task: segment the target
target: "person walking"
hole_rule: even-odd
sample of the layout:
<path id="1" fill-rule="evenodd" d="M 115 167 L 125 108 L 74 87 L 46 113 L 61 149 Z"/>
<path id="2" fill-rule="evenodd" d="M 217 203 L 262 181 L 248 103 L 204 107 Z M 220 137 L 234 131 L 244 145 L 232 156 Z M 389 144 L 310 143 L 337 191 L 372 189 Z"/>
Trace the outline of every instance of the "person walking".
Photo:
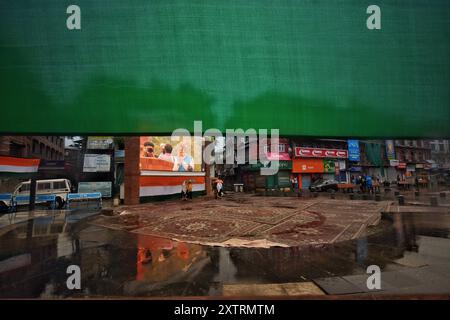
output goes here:
<path id="1" fill-rule="evenodd" d="M 212 181 L 212 191 L 213 189 L 215 199 L 219 198 L 218 197 L 218 195 L 217 184 L 218 178 L 213 178 Z"/>
<path id="2" fill-rule="evenodd" d="M 193 196 L 193 185 L 192 180 L 188 180 L 187 185 L 187 198 L 191 200 L 192 200 Z"/>
<path id="3" fill-rule="evenodd" d="M 374 190 L 375 188 L 375 192 L 380 192 L 382 183 L 382 180 L 380 176 L 378 176 L 376 180 L 376 184 Z"/>
<path id="4" fill-rule="evenodd" d="M 220 179 L 218 179 L 217 182 L 217 193 L 219 198 L 221 198 L 223 195 L 223 189 L 222 191 L 223 185 L 223 181 Z"/>
<path id="5" fill-rule="evenodd" d="M 365 178 L 366 183 L 366 187 L 369 194 L 372 194 L 373 192 L 373 181 L 371 176 L 369 175 L 368 174 Z"/>
<path id="6" fill-rule="evenodd" d="M 366 189 L 366 180 L 364 175 L 362 175 L 361 178 L 361 185 L 360 189 L 361 187 L 361 192 L 364 193 L 365 193 Z"/>
<path id="7" fill-rule="evenodd" d="M 187 200 L 187 182 L 185 179 L 182 184 L 181 191 L 181 198 L 183 201 Z"/>

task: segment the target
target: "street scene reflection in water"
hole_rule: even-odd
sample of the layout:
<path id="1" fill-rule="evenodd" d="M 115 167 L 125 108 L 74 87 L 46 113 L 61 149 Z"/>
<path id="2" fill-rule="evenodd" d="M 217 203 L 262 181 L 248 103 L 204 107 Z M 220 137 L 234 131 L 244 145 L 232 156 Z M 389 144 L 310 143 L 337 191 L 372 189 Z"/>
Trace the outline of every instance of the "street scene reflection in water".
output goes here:
<path id="1" fill-rule="evenodd" d="M 131 297 L 194 296 L 220 296 L 227 293 L 227 286 L 254 284 L 299 283 L 313 281 L 327 294 L 358 293 L 358 290 L 341 292 L 343 287 L 335 284 L 344 279 L 348 283 L 367 278 L 366 267 L 373 264 L 379 265 L 386 280 L 379 293 L 450 293 L 450 262 L 449 215 L 437 213 L 432 220 L 424 214 L 394 214 L 382 220 L 368 236 L 345 242 L 316 246 L 257 248 L 241 248 L 206 246 L 108 229 L 90 224 L 89 214 L 81 212 L 68 215 L 56 213 L 52 216 L 38 217 L 15 224 L 15 229 L 3 232 L 0 238 L 0 296 L 4 298 L 103 297 L 127 296 Z M 69 290 L 66 285 L 68 265 L 80 265 L 81 273 L 81 290 Z"/>

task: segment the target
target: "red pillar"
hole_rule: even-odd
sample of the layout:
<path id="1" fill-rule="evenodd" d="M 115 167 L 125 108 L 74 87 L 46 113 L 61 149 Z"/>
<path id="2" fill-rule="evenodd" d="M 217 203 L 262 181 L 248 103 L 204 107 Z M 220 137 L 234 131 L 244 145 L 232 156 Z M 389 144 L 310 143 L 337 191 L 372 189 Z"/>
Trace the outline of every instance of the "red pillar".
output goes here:
<path id="1" fill-rule="evenodd" d="M 124 203 L 127 205 L 134 205 L 140 203 L 139 193 L 140 189 L 140 169 L 139 165 L 140 157 L 140 137 L 125 137 L 125 154 L 124 177 Z"/>

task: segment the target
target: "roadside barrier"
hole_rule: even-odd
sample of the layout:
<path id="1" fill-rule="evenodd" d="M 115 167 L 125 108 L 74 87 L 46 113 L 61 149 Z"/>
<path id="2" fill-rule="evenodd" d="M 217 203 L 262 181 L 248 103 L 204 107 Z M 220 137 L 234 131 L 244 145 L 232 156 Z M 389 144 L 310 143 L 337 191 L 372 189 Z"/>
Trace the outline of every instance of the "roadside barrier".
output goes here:
<path id="1" fill-rule="evenodd" d="M 70 206 L 74 203 L 84 203 L 88 204 L 92 201 L 96 201 L 97 209 L 103 208 L 102 207 L 102 194 L 99 192 L 95 192 L 93 193 L 69 193 L 67 197 L 66 206 L 67 209 L 70 209 Z"/>
<path id="2" fill-rule="evenodd" d="M 11 211 L 17 211 L 17 207 L 19 204 L 22 205 L 28 204 L 30 200 L 30 196 L 21 195 L 17 196 L 14 196 L 16 197 L 11 196 L 11 201 L 10 203 Z M 36 195 L 36 200 L 35 198 L 36 203 L 49 203 L 51 209 L 55 209 L 56 207 L 56 196 L 54 195 Z"/>

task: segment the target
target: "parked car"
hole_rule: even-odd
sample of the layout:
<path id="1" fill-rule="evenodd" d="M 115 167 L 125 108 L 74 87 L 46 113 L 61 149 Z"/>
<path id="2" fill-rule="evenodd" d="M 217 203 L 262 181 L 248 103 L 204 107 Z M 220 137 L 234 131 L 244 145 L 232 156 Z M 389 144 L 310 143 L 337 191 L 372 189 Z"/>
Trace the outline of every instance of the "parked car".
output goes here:
<path id="1" fill-rule="evenodd" d="M 329 191 L 330 190 L 338 191 L 338 182 L 334 180 L 324 180 L 320 179 L 320 180 L 315 181 L 309 188 L 310 191 L 315 192 Z"/>
<path id="2" fill-rule="evenodd" d="M 7 194 L 4 195 L 0 194 L 0 214 L 4 213 L 9 211 L 9 207 L 11 202 L 10 196 L 9 198 Z"/>
<path id="3" fill-rule="evenodd" d="M 36 195 L 56 195 L 56 208 L 61 209 L 67 200 L 67 196 L 71 191 L 71 182 L 67 179 L 50 179 L 46 180 L 36 180 Z M 26 181 L 21 183 L 17 185 L 13 194 L 13 197 L 22 196 L 29 196 L 30 192 L 30 181 Z M 28 201 L 17 201 L 17 204 L 20 205 L 28 204 Z M 36 200 L 36 204 L 40 202 Z"/>

